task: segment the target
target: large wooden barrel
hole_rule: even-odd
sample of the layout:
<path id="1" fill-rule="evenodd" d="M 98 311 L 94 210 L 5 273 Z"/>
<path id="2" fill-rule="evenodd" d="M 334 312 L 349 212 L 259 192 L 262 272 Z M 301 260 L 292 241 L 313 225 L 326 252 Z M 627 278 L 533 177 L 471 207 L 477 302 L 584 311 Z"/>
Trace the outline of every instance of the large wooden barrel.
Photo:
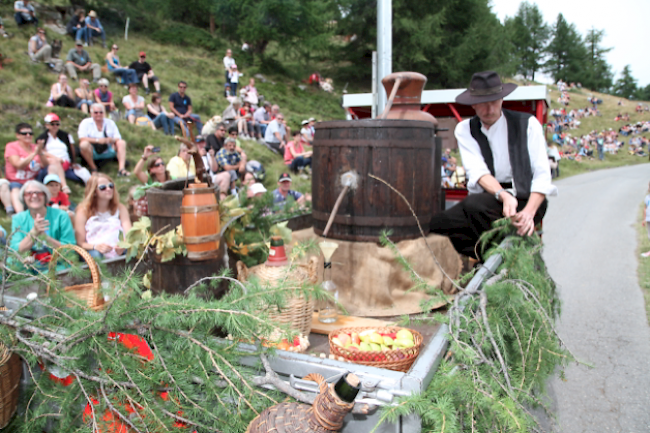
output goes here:
<path id="1" fill-rule="evenodd" d="M 370 173 L 386 181 L 406 197 L 418 218 L 424 232 L 428 233 L 431 216 L 440 211 L 441 177 L 441 141 L 436 139 L 435 126 L 432 122 L 409 120 L 369 120 L 321 122 L 316 125 L 312 162 L 312 185 L 314 229 L 318 236 L 322 234 L 337 198 L 342 190 L 340 175 L 353 169 L 358 175 L 358 187 L 348 192 L 343 199 L 328 235 L 332 238 L 356 241 L 378 241 L 383 229 L 392 229 L 391 239 L 395 241 L 420 237 L 416 220 L 405 201 L 383 183 L 368 177 Z"/>
<path id="2" fill-rule="evenodd" d="M 163 291 L 170 293 L 181 293 L 192 284 L 202 278 L 220 273 L 224 267 L 228 267 L 227 259 L 224 260 L 225 252 L 225 242 L 220 242 L 217 257 L 206 261 L 194 262 L 185 257 L 179 256 L 170 261 L 162 263 L 154 253 L 152 263 L 152 290 L 156 293 Z M 161 188 L 152 188 L 147 191 L 147 196 L 153 234 L 167 225 L 169 231 L 181 224 L 181 208 L 185 180 L 165 182 Z M 227 288 L 227 284 L 221 284 L 214 292 L 214 296 L 219 296 Z"/>
<path id="3" fill-rule="evenodd" d="M 220 222 L 217 201 L 214 188 L 208 188 L 207 184 L 201 183 L 199 184 L 191 184 L 183 190 L 183 196 L 181 210 L 181 222 L 183 229 L 183 237 L 188 251 L 187 258 L 193 261 L 203 261 L 213 259 L 218 257 Z"/>

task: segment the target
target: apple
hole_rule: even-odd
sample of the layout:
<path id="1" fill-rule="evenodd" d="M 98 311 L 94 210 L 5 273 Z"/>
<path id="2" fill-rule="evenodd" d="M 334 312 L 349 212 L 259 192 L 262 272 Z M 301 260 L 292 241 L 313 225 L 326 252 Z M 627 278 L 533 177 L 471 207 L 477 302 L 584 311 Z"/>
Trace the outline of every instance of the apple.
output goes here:
<path id="1" fill-rule="evenodd" d="M 358 345 L 352 344 L 345 348 L 350 351 L 359 351 L 360 349 L 360 347 Z"/>
<path id="2" fill-rule="evenodd" d="M 351 343 L 351 339 L 349 335 L 345 333 L 342 333 L 338 335 L 338 338 L 341 343 L 344 346 L 342 347 L 346 347 Z"/>
<path id="3" fill-rule="evenodd" d="M 412 333 L 407 329 L 400 329 L 396 334 L 396 340 L 407 340 L 414 341 L 414 338 Z"/>
<path id="4" fill-rule="evenodd" d="M 391 337 L 387 336 L 384 336 L 383 339 L 383 344 L 387 346 L 392 346 L 394 345 L 394 341 Z"/>
<path id="5" fill-rule="evenodd" d="M 385 337 L 389 337 L 393 339 L 394 341 L 396 338 L 396 334 L 394 331 L 393 333 L 389 333 L 381 334 Z"/>
<path id="6" fill-rule="evenodd" d="M 366 342 L 361 342 L 360 346 L 360 350 L 363 351 L 371 351 L 372 349 L 370 344 Z"/>
<path id="7" fill-rule="evenodd" d="M 332 339 L 332 343 L 333 343 L 338 346 L 343 347 L 345 347 L 344 346 L 340 340 L 339 338 L 335 337 L 333 338 Z"/>
<path id="8" fill-rule="evenodd" d="M 373 351 L 381 351 L 381 346 L 379 344 L 375 343 L 370 343 L 371 349 Z"/>
<path id="9" fill-rule="evenodd" d="M 397 339 L 396 341 L 395 339 L 395 343 L 398 347 L 405 348 L 409 348 L 414 346 L 414 342 L 412 340 L 404 339 Z"/>
<path id="10" fill-rule="evenodd" d="M 287 339 L 282 339 L 282 341 L 275 347 L 280 350 L 289 350 L 290 346 L 291 347 L 288 342 Z"/>
<path id="11" fill-rule="evenodd" d="M 378 333 L 374 333 L 370 335 L 371 341 L 373 343 L 381 345 L 384 341 L 382 336 Z"/>
<path id="12" fill-rule="evenodd" d="M 370 343 L 371 341 L 371 334 L 363 334 L 365 335 L 359 334 L 360 341 L 363 342 Z"/>
<path id="13" fill-rule="evenodd" d="M 355 344 L 359 345 L 361 341 L 358 333 L 354 332 L 351 335 L 351 339 L 353 344 Z"/>

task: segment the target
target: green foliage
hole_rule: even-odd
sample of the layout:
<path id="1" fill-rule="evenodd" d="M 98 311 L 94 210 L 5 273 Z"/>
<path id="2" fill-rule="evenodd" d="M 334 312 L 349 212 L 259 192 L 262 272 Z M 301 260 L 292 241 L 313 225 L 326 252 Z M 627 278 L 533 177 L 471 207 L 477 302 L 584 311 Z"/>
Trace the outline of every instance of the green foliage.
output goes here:
<path id="1" fill-rule="evenodd" d="M 581 82 L 587 66 L 587 59 L 588 53 L 580 35 L 574 25 L 567 22 L 560 12 L 551 32 L 552 38 L 548 46 L 547 50 L 549 57 L 545 65 L 546 72 L 550 73 L 555 81 L 562 79 L 566 82 Z"/>
<path id="2" fill-rule="evenodd" d="M 522 2 L 514 18 L 510 19 L 506 19 L 505 25 L 509 30 L 514 55 L 517 60 L 517 72 L 532 80 L 535 80 L 535 75 L 541 68 L 550 33 L 549 26 L 544 22 L 542 14 L 536 4 L 531 4 L 527 2 Z"/>
<path id="3" fill-rule="evenodd" d="M 614 94 L 618 96 L 624 97 L 630 99 L 635 99 L 638 90 L 637 83 L 636 79 L 632 75 L 630 66 L 626 65 L 621 73 L 621 77 L 615 82 L 613 89 Z"/>
<path id="4" fill-rule="evenodd" d="M 609 52 L 613 48 L 605 48 L 600 45 L 605 34 L 604 30 L 598 30 L 591 28 L 585 37 L 585 44 L 588 51 L 588 63 L 586 73 L 581 82 L 584 87 L 597 91 L 606 92 L 612 87 L 613 74 L 610 67 L 605 58 L 605 54 Z"/>
<path id="5" fill-rule="evenodd" d="M 141 259 L 148 250 L 160 257 L 160 262 L 167 262 L 173 259 L 178 255 L 187 255 L 187 250 L 183 241 L 182 228 L 180 225 L 175 228 L 169 228 L 163 233 L 151 233 L 151 220 L 147 217 L 143 217 L 134 223 L 132 227 L 126 235 L 124 239 L 119 242 L 118 246 L 126 249 L 127 262 L 135 258 Z"/>
<path id="6" fill-rule="evenodd" d="M 561 310 L 553 280 L 549 277 L 540 253 L 540 242 L 538 238 L 510 237 L 507 246 L 492 249 L 491 253 L 498 251 L 505 259 L 496 274 L 475 292 L 460 292 L 448 316 L 426 315 L 417 320 L 445 322 L 450 328 L 450 341 L 449 352 L 424 394 L 403 398 L 397 406 L 385 409 L 381 417 L 386 420 L 394 420 L 397 416 L 415 413 L 423 419 L 423 431 L 467 432 L 523 432 L 536 431 L 536 423 L 528 408 L 545 407 L 545 385 L 558 366 L 562 367 L 573 357 L 562 345 L 553 325 Z M 510 233 L 511 228 L 507 227 L 500 234 Z"/>

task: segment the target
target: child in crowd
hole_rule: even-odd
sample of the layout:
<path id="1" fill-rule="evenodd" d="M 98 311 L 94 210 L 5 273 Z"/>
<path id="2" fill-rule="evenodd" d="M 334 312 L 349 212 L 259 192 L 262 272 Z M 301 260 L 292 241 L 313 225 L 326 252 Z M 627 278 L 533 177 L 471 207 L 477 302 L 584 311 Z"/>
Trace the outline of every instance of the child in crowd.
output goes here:
<path id="1" fill-rule="evenodd" d="M 642 223 L 646 228 L 650 240 L 650 183 L 649 185 L 648 193 L 644 200 L 644 217 Z M 650 257 L 650 251 L 645 252 L 640 255 L 645 258 Z"/>
<path id="2" fill-rule="evenodd" d="M 61 185 L 61 181 L 58 175 L 54 174 L 48 174 L 44 179 L 43 183 L 50 190 L 51 196 L 48 206 L 56 208 L 67 211 L 70 207 L 70 203 L 68 195 L 62 191 Z"/>

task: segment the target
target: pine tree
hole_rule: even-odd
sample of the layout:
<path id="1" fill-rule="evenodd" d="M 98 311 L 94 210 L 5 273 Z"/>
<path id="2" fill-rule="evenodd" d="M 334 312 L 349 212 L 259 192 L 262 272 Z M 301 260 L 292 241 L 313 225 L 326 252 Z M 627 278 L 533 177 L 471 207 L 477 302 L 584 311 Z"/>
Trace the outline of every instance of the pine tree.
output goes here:
<path id="1" fill-rule="evenodd" d="M 637 85 L 636 79 L 632 75 L 630 65 L 626 65 L 621 73 L 621 78 L 618 79 L 614 85 L 613 89 L 615 95 L 630 99 L 635 99 L 638 90 Z"/>
<path id="2" fill-rule="evenodd" d="M 527 2 L 522 2 L 514 18 L 508 18 L 505 24 L 509 29 L 514 56 L 518 60 L 517 65 L 517 72 L 532 80 L 535 78 L 535 73 L 541 69 L 546 48 L 550 35 L 550 28 L 544 21 L 541 13 L 536 4 L 530 4 Z"/>
<path id="3" fill-rule="evenodd" d="M 585 43 L 588 53 L 588 66 L 585 75 L 581 81 L 584 87 L 601 92 L 608 92 L 613 83 L 613 74 L 610 67 L 605 58 L 605 54 L 611 51 L 612 48 L 605 48 L 601 46 L 602 40 L 605 34 L 604 30 L 598 30 L 591 28 L 585 37 Z"/>
<path id="4" fill-rule="evenodd" d="M 555 81 L 562 79 L 566 82 L 581 82 L 581 77 L 583 77 L 587 66 L 587 51 L 580 35 L 573 24 L 568 23 L 560 12 L 552 30 L 552 39 L 547 48 L 549 58 L 545 64 L 545 71 L 551 74 Z"/>

